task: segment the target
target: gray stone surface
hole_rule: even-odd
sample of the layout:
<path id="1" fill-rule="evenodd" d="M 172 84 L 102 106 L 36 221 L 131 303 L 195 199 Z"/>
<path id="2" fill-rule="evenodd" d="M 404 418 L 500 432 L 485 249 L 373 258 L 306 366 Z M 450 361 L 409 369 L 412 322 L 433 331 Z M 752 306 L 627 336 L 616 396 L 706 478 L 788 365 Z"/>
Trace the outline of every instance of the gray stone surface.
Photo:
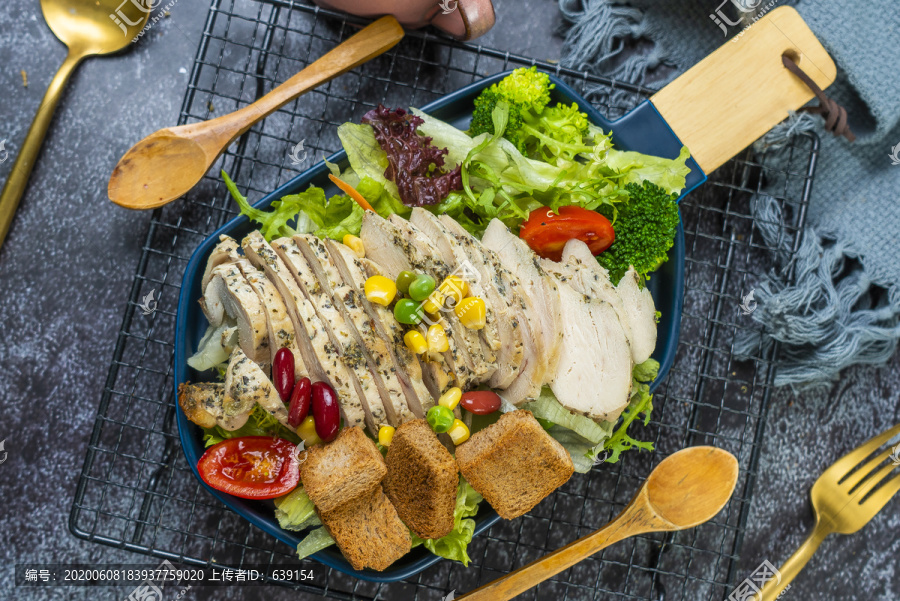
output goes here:
<path id="1" fill-rule="evenodd" d="M 148 562 L 143 556 L 75 539 L 68 531 L 66 522 L 149 215 L 117 208 L 105 199 L 106 180 L 116 160 L 137 139 L 176 120 L 207 9 L 206 0 L 181 0 L 141 43 L 123 55 L 87 61 L 75 74 L 65 94 L 9 236 L 0 253 L 0 397 L 6 416 L 0 431 L 9 458 L 0 467 L 0 556 L 3 562 L 0 599 L 121 599 L 129 592 L 123 589 L 61 588 L 39 593 L 11 587 L 14 562 Z M 765 558 L 778 565 L 803 540 L 812 523 L 806 492 L 823 468 L 858 443 L 900 419 L 896 398 L 898 360 L 886 369 L 851 369 L 833 391 L 796 397 L 785 391 L 773 400 L 739 573 L 746 575 Z M 0 138 L 14 157 L 49 81 L 66 51 L 44 24 L 37 0 L 0 3 Z M 896 599 L 899 593 L 895 568 L 900 549 L 896 534 L 900 522 L 896 502 L 856 536 L 829 539 L 789 594 L 796 599 Z M 560 39 L 552 35 L 560 22 L 554 0 L 498 1 L 499 26 L 481 41 L 486 45 L 549 60 L 559 56 Z M 228 589 L 200 588 L 187 592 L 185 599 L 314 599 L 310 596 L 273 587 Z M 6 180 L 13 158 L 0 165 L 0 180 Z M 29 87 L 23 87 L 19 70 L 27 71 Z"/>

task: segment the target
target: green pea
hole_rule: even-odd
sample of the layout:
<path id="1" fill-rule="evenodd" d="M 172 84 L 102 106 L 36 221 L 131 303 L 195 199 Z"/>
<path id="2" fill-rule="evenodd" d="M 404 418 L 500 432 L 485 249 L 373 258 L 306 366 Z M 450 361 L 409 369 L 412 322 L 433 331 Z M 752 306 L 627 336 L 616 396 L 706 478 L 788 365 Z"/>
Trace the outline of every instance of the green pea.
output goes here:
<path id="1" fill-rule="evenodd" d="M 408 299 L 401 299 L 396 302 L 394 309 L 394 315 L 396 320 L 402 324 L 411 325 L 415 325 L 421 322 L 423 318 L 423 310 L 418 302 Z"/>
<path id="2" fill-rule="evenodd" d="M 426 415 L 426 419 L 428 423 L 436 433 L 446 433 L 454 423 L 455 417 L 451 410 L 441 405 L 436 405 L 429 409 Z"/>
<path id="3" fill-rule="evenodd" d="M 397 277 L 395 282 L 398 290 L 403 294 L 407 294 L 412 283 L 416 278 L 416 274 L 410 271 L 401 271 Z"/>
<path id="4" fill-rule="evenodd" d="M 409 295 L 413 300 L 420 301 L 424 301 L 435 289 L 435 282 L 434 278 L 428 275 L 422 274 L 417 277 L 409 286 Z"/>

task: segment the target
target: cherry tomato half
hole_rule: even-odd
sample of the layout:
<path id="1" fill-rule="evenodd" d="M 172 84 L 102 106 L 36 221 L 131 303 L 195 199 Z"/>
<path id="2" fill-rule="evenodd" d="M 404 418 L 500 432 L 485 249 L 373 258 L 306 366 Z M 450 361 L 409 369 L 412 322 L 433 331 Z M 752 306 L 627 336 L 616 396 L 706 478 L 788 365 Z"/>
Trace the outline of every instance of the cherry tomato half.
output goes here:
<path id="1" fill-rule="evenodd" d="M 581 240 L 587 244 L 592 254 L 597 255 L 610 247 L 615 239 L 614 229 L 608 219 L 597 212 L 574 206 L 565 206 L 560 208 L 558 214 L 546 207 L 536 209 L 530 213 L 529 218 L 521 225 L 520 236 L 539 256 L 557 261 L 561 259 L 563 248 L 568 241 L 574 238 Z"/>
<path id="2" fill-rule="evenodd" d="M 497 411 L 501 405 L 501 399 L 495 392 L 487 391 L 472 391 L 464 393 L 461 398 L 459 405 L 466 410 L 472 413 L 480 415 L 486 415 Z"/>
<path id="3" fill-rule="evenodd" d="M 228 439 L 209 448 L 200 459 L 198 463 L 198 470 L 204 482 L 212 488 L 238 497 L 250 499 L 269 499 L 284 495 L 297 487 L 299 480 L 298 461 L 295 454 L 295 445 L 287 440 L 264 436 L 251 436 Z"/>

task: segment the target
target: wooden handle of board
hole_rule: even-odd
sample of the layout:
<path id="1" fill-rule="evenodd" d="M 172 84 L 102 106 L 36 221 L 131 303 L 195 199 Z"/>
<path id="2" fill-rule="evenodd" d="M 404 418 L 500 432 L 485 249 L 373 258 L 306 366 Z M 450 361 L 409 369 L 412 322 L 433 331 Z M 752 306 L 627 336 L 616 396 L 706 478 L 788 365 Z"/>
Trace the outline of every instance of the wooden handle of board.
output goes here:
<path id="1" fill-rule="evenodd" d="M 713 171 L 737 154 L 814 97 L 813 91 L 782 65 L 782 57 L 785 53 L 824 90 L 836 78 L 836 66 L 825 49 L 794 8 L 783 5 L 771 11 L 737 37 L 726 43 L 653 96 L 650 100 L 678 137 L 690 150 L 693 157 L 706 174 Z"/>

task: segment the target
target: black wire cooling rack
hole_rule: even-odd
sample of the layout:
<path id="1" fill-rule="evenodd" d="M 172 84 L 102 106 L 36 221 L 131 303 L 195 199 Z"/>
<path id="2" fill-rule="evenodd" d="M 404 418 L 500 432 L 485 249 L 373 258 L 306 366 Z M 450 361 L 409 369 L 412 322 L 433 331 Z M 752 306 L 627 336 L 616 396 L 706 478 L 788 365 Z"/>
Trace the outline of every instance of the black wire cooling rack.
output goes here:
<path id="1" fill-rule="evenodd" d="M 797 249 L 817 156 L 817 138 L 797 136 L 775 157 L 745 154 L 716 171 L 709 181 L 681 204 L 687 244 L 686 287 L 681 337 L 676 363 L 654 398 L 653 419 L 648 427 L 632 426 L 636 436 L 655 442 L 655 453 L 629 453 L 617 464 L 604 464 L 586 475 L 578 475 L 526 516 L 496 525 L 470 544 L 471 567 L 444 560 L 408 582 L 380 586 L 350 578 L 308 560 L 301 565 L 314 569 L 315 579 L 291 586 L 337 599 L 440 599 L 453 589 L 461 594 L 594 530 L 622 510 L 656 462 L 685 446 L 709 444 L 728 450 L 740 459 L 741 476 L 733 499 L 715 520 L 687 532 L 640 536 L 619 543 L 523 595 L 522 599 L 581 599 L 720 600 L 729 594 L 752 496 L 777 348 L 739 362 L 732 351 L 736 333 L 759 327 L 739 309 L 741 301 L 772 263 L 773 250 Z M 194 248 L 236 212 L 217 174 L 224 167 L 254 201 L 339 147 L 335 126 L 358 117 L 379 103 L 391 106 L 419 106 L 484 76 L 519 66 L 536 64 L 566 80 L 614 119 L 651 94 L 650 90 L 592 76 L 525 57 L 451 41 L 427 32 L 412 32 L 395 49 L 291 103 L 246 133 L 187 197 L 153 213 L 112 360 L 70 516 L 70 531 L 84 539 L 191 565 L 297 565 L 292 549 L 263 533 L 223 506 L 199 485 L 182 455 L 175 428 L 172 367 L 176 304 L 184 268 Z M 353 33 L 358 23 L 343 16 L 291 1 L 213 0 L 182 107 L 179 124 L 197 122 L 245 106 Z M 749 199 L 764 186 L 781 206 L 787 224 L 777 249 L 769 248 L 753 225 Z M 153 290 L 159 305 L 150 315 L 140 310 L 141 300 Z"/>

